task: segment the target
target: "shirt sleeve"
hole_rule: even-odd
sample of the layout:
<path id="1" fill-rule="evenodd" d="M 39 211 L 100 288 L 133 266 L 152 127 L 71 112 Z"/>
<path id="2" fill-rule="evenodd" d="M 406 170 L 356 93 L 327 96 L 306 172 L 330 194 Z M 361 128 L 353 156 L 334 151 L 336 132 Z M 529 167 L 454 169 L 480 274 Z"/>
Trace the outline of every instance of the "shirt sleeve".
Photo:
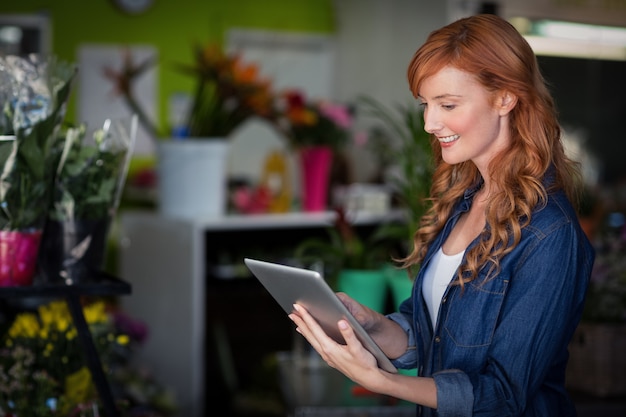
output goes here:
<path id="1" fill-rule="evenodd" d="M 401 356 L 391 361 L 393 365 L 400 369 L 412 369 L 417 367 L 417 354 L 415 332 L 412 323 L 412 321 L 403 314 L 399 312 L 395 312 L 388 315 L 386 317 L 397 323 L 404 330 L 408 337 L 408 347 L 406 352 Z"/>
<path id="2" fill-rule="evenodd" d="M 446 398 L 446 401 L 438 401 L 438 407 L 437 411 L 439 416 L 473 416 L 473 410 L 474 396 L 471 382 L 467 374 L 462 371 L 455 369 L 451 369 L 435 373 L 433 376 L 437 390 L 437 398 Z"/>

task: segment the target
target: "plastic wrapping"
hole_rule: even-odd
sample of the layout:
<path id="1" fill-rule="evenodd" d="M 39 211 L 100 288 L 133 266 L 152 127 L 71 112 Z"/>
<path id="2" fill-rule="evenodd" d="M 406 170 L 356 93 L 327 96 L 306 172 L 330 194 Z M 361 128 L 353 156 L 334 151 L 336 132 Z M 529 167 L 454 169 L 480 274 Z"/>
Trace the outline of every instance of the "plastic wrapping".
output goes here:
<path id="1" fill-rule="evenodd" d="M 124 185 L 137 131 L 137 117 L 122 119 L 106 120 L 104 126 L 91 134 L 87 134 L 85 125 L 68 129 L 58 143 L 63 145 L 63 149 L 58 149 L 58 167 L 53 186 L 53 195 L 43 236 L 40 264 L 41 275 L 48 280 L 62 280 L 67 284 L 72 284 L 92 278 L 101 269 L 104 258 L 107 234 L 111 222 L 116 213 Z"/>
<path id="2" fill-rule="evenodd" d="M 32 281 L 39 248 L 39 238 L 45 222 L 49 201 L 52 177 L 56 168 L 51 152 L 59 129 L 64 118 L 72 82 L 76 73 L 76 66 L 53 58 L 43 60 L 35 54 L 25 58 L 13 56 L 0 57 L 0 233 L 0 286 L 29 285 Z"/>

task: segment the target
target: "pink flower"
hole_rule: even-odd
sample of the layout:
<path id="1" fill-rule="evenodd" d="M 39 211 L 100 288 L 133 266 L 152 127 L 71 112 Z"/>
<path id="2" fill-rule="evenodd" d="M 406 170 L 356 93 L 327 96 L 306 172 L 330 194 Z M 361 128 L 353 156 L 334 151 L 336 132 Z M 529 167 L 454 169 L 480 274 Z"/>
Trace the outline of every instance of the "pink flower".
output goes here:
<path id="1" fill-rule="evenodd" d="M 353 121 L 352 116 L 349 111 L 347 107 L 340 105 L 328 102 L 321 102 L 319 108 L 321 113 L 332 120 L 340 127 L 345 129 L 349 129 L 352 125 Z"/>

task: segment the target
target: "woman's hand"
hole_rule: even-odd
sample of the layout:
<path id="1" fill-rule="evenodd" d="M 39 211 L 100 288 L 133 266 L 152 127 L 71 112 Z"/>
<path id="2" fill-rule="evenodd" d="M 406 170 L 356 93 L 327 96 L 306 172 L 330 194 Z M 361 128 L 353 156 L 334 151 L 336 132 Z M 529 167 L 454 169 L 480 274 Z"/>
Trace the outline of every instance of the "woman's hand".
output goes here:
<path id="1" fill-rule="evenodd" d="M 365 349 L 346 320 L 340 320 L 337 324 L 346 344 L 342 345 L 329 337 L 303 306 L 295 304 L 293 313 L 288 316 L 297 326 L 296 330 L 302 334 L 328 365 L 338 370 L 359 385 L 370 391 L 391 396 L 424 405 L 433 408 L 437 408 L 437 391 L 433 378 L 412 377 L 400 374 L 392 374 L 380 369 L 374 356 Z M 384 337 L 394 349 L 404 346 L 406 351 L 406 334 L 395 322 L 385 319 L 380 322 L 380 330 L 379 335 Z M 377 318 L 381 314 L 360 305 L 348 297 L 347 305 L 351 312 L 367 323 L 373 318 L 374 326 L 379 326 Z"/>
<path id="2" fill-rule="evenodd" d="M 294 304 L 294 312 L 288 316 L 297 326 L 296 330 L 305 337 L 311 345 L 330 366 L 338 370 L 357 383 L 368 389 L 374 389 L 376 385 L 373 381 L 381 375 L 384 371 L 378 368 L 376 359 L 370 352 L 365 349 L 346 320 L 340 320 L 337 325 L 346 343 L 345 345 L 339 344 L 329 337 L 303 306 Z M 368 315 L 366 308 L 361 306 L 360 309 L 364 315 Z M 354 302 L 353 307 L 357 307 L 358 303 Z"/>
<path id="3" fill-rule="evenodd" d="M 381 320 L 385 320 L 385 317 L 380 313 L 361 304 L 343 292 L 335 293 L 349 311 L 368 333 L 375 332 Z"/>
<path id="4" fill-rule="evenodd" d="M 408 336 L 399 325 L 382 314 L 359 303 L 344 293 L 336 293 L 337 296 L 355 318 L 369 334 L 387 356 L 393 359 L 398 357 L 405 353 L 408 347 Z"/>

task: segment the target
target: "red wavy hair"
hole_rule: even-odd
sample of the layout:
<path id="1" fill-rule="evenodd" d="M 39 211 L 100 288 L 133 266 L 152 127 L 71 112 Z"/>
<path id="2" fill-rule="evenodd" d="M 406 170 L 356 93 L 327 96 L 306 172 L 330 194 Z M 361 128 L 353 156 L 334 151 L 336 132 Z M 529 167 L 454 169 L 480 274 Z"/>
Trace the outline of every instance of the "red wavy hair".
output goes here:
<path id="1" fill-rule="evenodd" d="M 466 252 L 466 262 L 459 271 L 457 282 L 461 285 L 476 278 L 479 270 L 489 266 L 489 277 L 498 271 L 500 258 L 513 249 L 520 239 L 522 229 L 530 220 L 532 211 L 546 201 L 548 190 L 544 186 L 544 178 L 549 168 L 554 167 L 554 178 L 549 188 L 564 189 L 571 201 L 575 201 L 580 176 L 577 164 L 566 157 L 561 140 L 561 131 L 554 102 L 539 68 L 535 55 L 527 42 L 512 25 L 500 17 L 485 14 L 463 18 L 431 33 L 424 44 L 415 53 L 408 67 L 408 81 L 413 95 L 417 97 L 423 81 L 448 65 L 471 74 L 492 94 L 506 90 L 517 97 L 517 104 L 510 114 L 510 146 L 494 157 L 488 171 L 495 174 L 490 179 L 498 192 L 492 196 L 486 210 L 486 220 L 491 233 L 483 232 L 479 243 Z M 471 161 L 450 165 L 443 161 L 440 147 L 435 138 L 431 137 L 435 166 L 430 196 L 430 208 L 422 218 L 419 229 L 414 234 L 414 247 L 411 253 L 400 261 L 406 268 L 422 262 L 429 244 L 442 229 L 456 203 L 466 190 L 482 181 L 480 173 Z"/>

